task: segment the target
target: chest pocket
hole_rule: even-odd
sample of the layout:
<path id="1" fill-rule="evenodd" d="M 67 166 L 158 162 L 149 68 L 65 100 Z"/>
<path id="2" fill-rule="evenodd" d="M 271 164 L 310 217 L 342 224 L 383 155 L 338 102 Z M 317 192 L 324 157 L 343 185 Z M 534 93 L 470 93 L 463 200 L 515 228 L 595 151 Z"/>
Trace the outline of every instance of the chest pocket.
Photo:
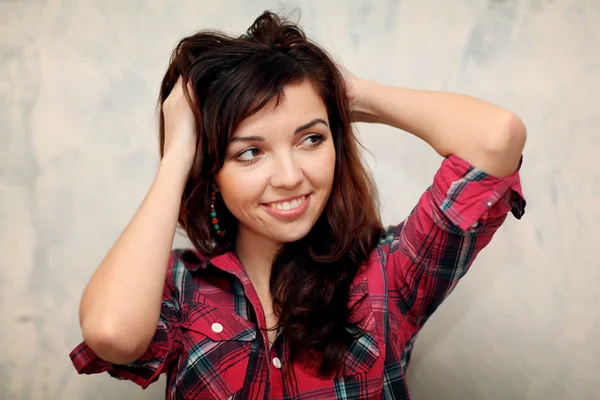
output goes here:
<path id="1" fill-rule="evenodd" d="M 176 380 L 176 399 L 226 399 L 242 389 L 245 382 L 251 348 L 257 336 L 256 326 L 233 313 L 221 310 L 205 303 L 189 303 L 182 306 L 182 342 L 183 352 L 180 358 Z"/>
<path id="2" fill-rule="evenodd" d="M 335 399 L 355 398 L 358 392 L 366 398 L 380 398 L 384 380 L 383 366 L 385 362 L 380 354 L 380 347 L 384 342 L 380 321 L 376 320 L 368 290 L 368 283 L 366 279 L 353 285 L 350 292 L 349 305 L 352 311 L 350 320 L 358 325 L 361 331 L 352 332 L 357 334 L 357 338 L 350 343 L 345 358 L 345 369 L 335 376 L 332 383 L 333 389 L 330 398 Z"/>
<path id="3" fill-rule="evenodd" d="M 350 321 L 356 323 L 360 329 L 353 333 L 357 335 L 357 339 L 354 340 L 349 347 L 345 359 L 345 371 L 342 373 L 346 376 L 361 374 L 370 372 L 380 358 L 379 343 L 384 338 L 379 337 L 380 330 L 375 317 L 369 295 L 367 278 L 351 286 L 349 301 L 349 306 L 352 311 Z"/>
<path id="4" fill-rule="evenodd" d="M 369 295 L 367 278 L 351 285 L 348 305 L 351 311 L 350 321 L 359 327 L 348 331 L 355 337 L 349 344 L 344 356 L 344 367 L 333 376 L 336 393 L 343 393 L 347 389 L 351 391 L 356 389 L 356 385 L 359 381 L 365 383 L 365 379 L 372 381 L 380 381 L 382 377 L 382 369 L 383 361 L 380 356 L 380 344 L 384 342 L 380 334 L 381 330 L 378 326 Z M 318 371 L 314 366 L 305 364 L 302 369 L 309 375 L 318 377 Z M 349 386 L 345 389 L 345 382 L 354 382 Z M 382 385 L 371 385 L 375 387 Z"/>

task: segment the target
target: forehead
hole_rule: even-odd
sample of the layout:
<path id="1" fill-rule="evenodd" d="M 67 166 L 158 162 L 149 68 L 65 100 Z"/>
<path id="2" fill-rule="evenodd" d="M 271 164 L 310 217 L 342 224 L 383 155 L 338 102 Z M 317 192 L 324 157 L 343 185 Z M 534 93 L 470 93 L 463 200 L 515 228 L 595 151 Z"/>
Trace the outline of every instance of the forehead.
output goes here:
<path id="1" fill-rule="evenodd" d="M 242 121 L 233 134 L 234 137 L 250 132 L 259 133 L 263 136 L 271 132 L 277 132 L 281 130 L 289 130 L 292 132 L 299 126 L 305 124 L 311 120 L 319 118 L 329 122 L 327 116 L 327 109 L 323 100 L 315 90 L 314 86 L 308 81 L 303 82 L 286 86 L 278 101 L 277 97 L 272 98 L 263 108 L 253 115 Z"/>

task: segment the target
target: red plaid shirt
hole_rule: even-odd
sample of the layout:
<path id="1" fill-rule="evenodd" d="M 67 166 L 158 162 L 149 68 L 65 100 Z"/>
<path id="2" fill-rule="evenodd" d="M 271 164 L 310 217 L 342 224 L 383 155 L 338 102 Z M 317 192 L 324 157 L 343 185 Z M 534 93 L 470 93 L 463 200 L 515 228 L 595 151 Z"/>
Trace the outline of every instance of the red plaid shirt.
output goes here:
<path id="1" fill-rule="evenodd" d="M 78 372 L 88 374 L 106 371 L 114 377 L 130 380 L 145 388 L 164 372 L 168 374 L 167 399 L 381 399 L 409 399 L 405 378 L 407 362 L 419 330 L 465 274 L 480 251 L 487 245 L 510 211 L 520 219 L 524 211 L 525 202 L 522 195 L 518 171 L 503 179 L 494 178 L 454 155 L 444 160 L 431 185 L 422 196 L 408 218 L 399 225 L 388 229 L 357 276 L 351 288 L 350 302 L 354 304 L 365 297 L 356 311 L 363 318 L 360 326 L 366 333 L 350 346 L 345 360 L 346 370 L 343 376 L 322 380 L 300 364 L 294 364 L 286 374 L 281 366 L 289 361 L 284 338 L 278 337 L 271 349 L 261 329 L 265 329 L 265 316 L 258 297 L 240 262 L 232 252 L 205 260 L 192 250 L 174 250 L 170 259 L 160 319 L 153 341 L 140 359 L 128 365 L 114 365 L 102 360 L 83 342 L 69 355 Z"/>

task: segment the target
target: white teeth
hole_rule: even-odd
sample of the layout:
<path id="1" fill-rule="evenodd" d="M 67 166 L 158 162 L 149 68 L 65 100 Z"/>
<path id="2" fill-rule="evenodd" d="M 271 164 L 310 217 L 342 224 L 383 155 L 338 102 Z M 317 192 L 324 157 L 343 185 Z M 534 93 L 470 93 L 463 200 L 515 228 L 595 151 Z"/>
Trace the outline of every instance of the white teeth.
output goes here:
<path id="1" fill-rule="evenodd" d="M 279 210 L 284 211 L 289 211 L 295 209 L 301 205 L 304 201 L 306 197 L 307 196 L 301 196 L 301 197 L 294 199 L 290 201 L 274 203 L 269 203 L 269 207 Z"/>

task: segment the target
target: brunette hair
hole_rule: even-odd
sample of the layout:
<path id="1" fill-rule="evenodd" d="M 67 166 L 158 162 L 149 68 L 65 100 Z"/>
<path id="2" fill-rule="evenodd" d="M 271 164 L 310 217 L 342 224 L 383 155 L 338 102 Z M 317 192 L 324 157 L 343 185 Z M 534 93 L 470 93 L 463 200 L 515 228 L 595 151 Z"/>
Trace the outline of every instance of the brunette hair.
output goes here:
<path id="1" fill-rule="evenodd" d="M 159 101 L 160 119 L 160 148 L 162 157 L 165 138 L 162 105 L 181 75 L 183 79 L 188 100 L 199 107 L 193 107 L 197 129 L 197 148 L 196 155 L 182 199 L 179 222 L 198 251 L 208 257 L 218 254 L 234 244 L 238 223 L 218 197 L 216 206 L 219 224 L 226 232 L 225 236 L 216 235 L 211 228 L 210 208 L 213 177 L 223 165 L 226 148 L 233 133 L 243 120 L 257 112 L 272 99 L 278 101 L 287 85 L 310 81 L 326 105 L 336 153 L 334 180 L 330 197 L 322 214 L 307 236 L 297 242 L 285 244 L 275 258 L 271 279 L 271 291 L 279 326 L 289 346 L 291 359 L 309 362 L 323 377 L 338 374 L 343 368 L 345 355 L 355 336 L 357 324 L 349 321 L 353 310 L 348 307 L 350 287 L 361 266 L 368 258 L 383 231 L 379 216 L 376 191 L 373 182 L 361 162 L 356 139 L 352 131 L 344 79 L 334 62 L 322 48 L 307 39 L 300 27 L 270 12 L 263 12 L 243 36 L 233 37 L 215 31 L 202 31 L 181 40 L 173 52 L 168 69 L 162 83 Z"/>

